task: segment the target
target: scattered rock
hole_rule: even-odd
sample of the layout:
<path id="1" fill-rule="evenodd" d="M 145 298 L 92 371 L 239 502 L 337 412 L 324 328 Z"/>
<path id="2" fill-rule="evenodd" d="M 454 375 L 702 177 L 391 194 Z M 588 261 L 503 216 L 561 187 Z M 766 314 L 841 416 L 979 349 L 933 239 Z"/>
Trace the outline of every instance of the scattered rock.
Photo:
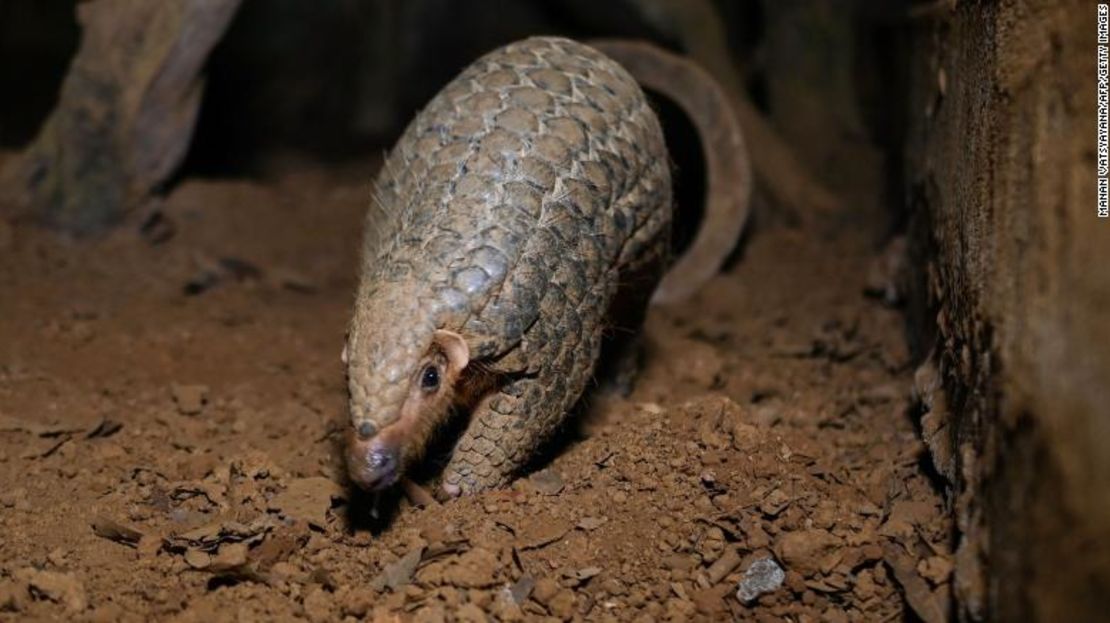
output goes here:
<path id="1" fill-rule="evenodd" d="M 171 391 L 175 403 L 179 412 L 184 415 L 193 416 L 201 413 L 208 401 L 209 388 L 204 385 L 192 385 L 172 384 Z"/>
<path id="2" fill-rule="evenodd" d="M 914 559 L 899 546 L 893 543 L 887 543 L 884 547 L 884 560 L 893 573 L 895 579 L 902 588 L 907 603 L 920 618 L 926 623 L 940 623 L 948 620 L 946 606 L 939 601 L 923 579 L 918 575 L 915 568 Z"/>
<path id="3" fill-rule="evenodd" d="M 733 441 L 733 445 L 735 449 L 745 453 L 754 451 L 763 440 L 763 435 L 758 428 L 751 424 L 744 422 L 738 422 L 733 427 L 731 432 Z"/>
<path id="4" fill-rule="evenodd" d="M 301 576 L 301 570 L 293 564 L 284 561 L 275 563 L 269 570 L 273 577 L 281 579 L 289 580 L 297 578 Z"/>
<path id="5" fill-rule="evenodd" d="M 436 604 L 420 607 L 414 614 L 412 619 L 414 623 L 445 623 L 447 620 L 447 613 L 444 607 Z M 375 617 L 375 621 L 380 620 Z"/>
<path id="6" fill-rule="evenodd" d="M 335 590 L 338 586 L 334 576 L 327 568 L 321 567 L 317 567 L 309 574 L 308 578 L 309 582 L 320 585 L 330 592 Z"/>
<path id="7" fill-rule="evenodd" d="M 455 620 L 461 623 L 484 623 L 489 620 L 484 611 L 477 605 L 473 603 L 468 603 L 460 607 L 455 613 Z"/>
<path id="8" fill-rule="evenodd" d="M 723 553 L 710 567 L 707 572 L 710 585 L 714 585 L 718 583 L 739 566 L 742 561 L 741 557 L 738 551 L 735 547 L 729 547 Z"/>
<path id="9" fill-rule="evenodd" d="M 190 549 L 185 552 L 184 557 L 185 562 L 191 567 L 195 569 L 207 569 L 211 564 L 212 560 L 210 555 L 206 552 L 195 549 Z"/>
<path id="10" fill-rule="evenodd" d="M 776 516 L 784 510 L 790 503 L 790 497 L 781 489 L 773 489 L 764 499 L 760 505 L 760 511 L 766 515 L 772 517 Z"/>
<path id="11" fill-rule="evenodd" d="M 749 566 L 739 584 L 736 595 L 739 600 L 746 604 L 750 604 L 763 594 L 775 591 L 783 584 L 786 574 L 774 559 L 769 557 L 756 560 Z"/>
<path id="12" fill-rule="evenodd" d="M 548 468 L 535 473 L 530 476 L 529 480 L 538 492 L 545 495 L 556 495 L 562 491 L 565 485 L 561 477 L 554 469 Z"/>
<path id="13" fill-rule="evenodd" d="M 849 617 L 843 610 L 834 606 L 829 606 L 822 614 L 822 621 L 829 623 L 849 623 Z"/>
<path id="14" fill-rule="evenodd" d="M 327 528 L 327 515 L 332 506 L 333 499 L 343 499 L 346 494 L 339 484 L 329 479 L 321 477 L 311 477 L 293 480 L 288 485 L 286 490 L 274 497 L 269 504 L 269 508 L 278 512 L 287 519 L 302 520 L 322 529 Z"/>
<path id="15" fill-rule="evenodd" d="M 721 618 L 721 614 L 725 607 L 724 597 L 731 591 L 727 583 L 722 585 L 708 589 L 696 591 L 692 596 L 692 600 L 699 613 L 709 616 L 716 620 Z"/>
<path id="16" fill-rule="evenodd" d="M 576 599 L 574 593 L 568 589 L 563 589 L 550 599 L 547 605 L 552 615 L 565 619 L 569 619 L 574 615 Z"/>
<path id="17" fill-rule="evenodd" d="M 377 591 L 371 588 L 359 586 L 345 590 L 341 590 L 336 594 L 338 606 L 342 614 L 360 620 L 365 619 L 372 610 L 377 600 Z"/>
<path id="18" fill-rule="evenodd" d="M 27 588 L 23 583 L 11 580 L 0 580 L 0 612 L 19 612 L 27 608 L 28 596 Z"/>
<path id="19" fill-rule="evenodd" d="M 60 548 L 55 548 L 48 553 L 47 560 L 56 567 L 61 567 L 65 565 L 66 559 L 66 554 L 65 550 L 59 547 Z"/>
<path id="20" fill-rule="evenodd" d="M 522 608 L 507 598 L 499 598 L 494 603 L 490 610 L 490 614 L 495 621 L 502 621 L 508 623 L 516 623 L 525 621 L 525 616 Z"/>
<path id="21" fill-rule="evenodd" d="M 685 572 L 689 571 L 694 565 L 694 561 L 690 556 L 685 554 L 676 553 L 666 556 L 663 560 L 664 567 L 670 570 L 675 571 L 675 570 Z"/>
<path id="22" fill-rule="evenodd" d="M 26 505 L 26 488 L 18 487 L 8 491 L 0 492 L 0 507 L 13 508 Z"/>
<path id="23" fill-rule="evenodd" d="M 15 579 L 28 587 L 33 597 L 45 599 L 61 604 L 71 613 L 81 613 L 88 607 L 84 585 L 73 574 L 24 568 L 15 573 Z"/>
<path id="24" fill-rule="evenodd" d="M 487 549 L 475 548 L 461 555 L 443 571 L 443 578 L 446 583 L 463 588 L 482 588 L 492 586 L 497 583 L 497 573 L 500 565 L 495 554 Z"/>
<path id="25" fill-rule="evenodd" d="M 221 544 L 216 555 L 212 560 L 211 566 L 215 570 L 224 570 L 233 569 L 245 565 L 247 561 L 248 547 L 246 543 L 239 542 Z"/>
<path id="26" fill-rule="evenodd" d="M 256 547 L 249 552 L 251 558 L 258 567 L 264 570 L 286 561 L 290 556 L 300 548 L 306 537 L 294 534 L 292 530 L 280 530 L 272 534 Z"/>
<path id="27" fill-rule="evenodd" d="M 560 586 L 553 578 L 545 577 L 536 581 L 532 595 L 535 600 L 542 605 L 548 606 L 551 601 L 560 590 Z"/>
<path id="28" fill-rule="evenodd" d="M 536 524 L 532 524 L 528 530 L 518 538 L 518 547 L 524 550 L 541 548 L 562 539 L 570 530 L 569 526 L 561 522 L 553 521 Z"/>
<path id="29" fill-rule="evenodd" d="M 314 623 L 321 623 L 333 620 L 333 601 L 330 595 L 320 586 L 314 586 L 309 589 L 304 598 L 303 603 L 305 614 L 308 619 Z"/>
<path id="30" fill-rule="evenodd" d="M 163 538 L 153 535 L 143 535 L 135 547 L 141 556 L 147 558 L 156 556 L 162 550 L 164 543 Z"/>
<path id="31" fill-rule="evenodd" d="M 691 619 L 696 610 L 695 604 L 689 600 L 680 598 L 678 599 L 672 599 L 668 600 L 665 607 L 666 615 L 666 619 L 672 621 L 686 621 Z"/>
<path id="32" fill-rule="evenodd" d="M 777 540 L 776 547 L 779 556 L 786 566 L 799 572 L 806 577 L 819 573 L 827 556 L 841 546 L 841 540 L 823 529 L 811 529 L 785 533 Z"/>

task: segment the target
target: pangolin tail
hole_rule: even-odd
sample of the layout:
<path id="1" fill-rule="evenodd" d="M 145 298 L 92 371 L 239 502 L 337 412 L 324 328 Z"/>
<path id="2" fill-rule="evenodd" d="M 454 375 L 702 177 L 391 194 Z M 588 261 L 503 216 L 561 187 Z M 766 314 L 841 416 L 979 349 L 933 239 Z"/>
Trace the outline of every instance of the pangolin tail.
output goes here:
<path id="1" fill-rule="evenodd" d="M 643 41 L 615 39 L 601 39 L 586 42 L 623 66 L 642 86 L 665 96 L 679 105 L 698 131 L 707 167 L 707 195 L 704 216 L 694 241 L 663 277 L 652 298 L 653 304 L 667 304 L 687 299 L 718 272 L 739 238 L 749 213 L 752 185 L 751 166 L 740 125 L 727 93 L 708 72 L 692 60 Z"/>

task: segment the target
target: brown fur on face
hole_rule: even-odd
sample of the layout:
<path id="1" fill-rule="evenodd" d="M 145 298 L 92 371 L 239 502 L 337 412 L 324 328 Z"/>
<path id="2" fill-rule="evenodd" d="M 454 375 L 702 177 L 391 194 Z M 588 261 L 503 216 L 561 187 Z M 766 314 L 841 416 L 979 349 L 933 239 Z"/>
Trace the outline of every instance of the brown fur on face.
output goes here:
<path id="1" fill-rule="evenodd" d="M 469 349 L 460 334 L 437 329 L 430 347 L 407 380 L 408 390 L 400 408 L 397 419 L 368 438 L 361 438 L 353 426 L 348 432 L 347 455 L 348 468 L 353 480 L 365 488 L 378 489 L 392 484 L 412 465 L 422 458 L 434 433 L 446 420 L 453 406 L 461 399 L 468 401 L 487 384 L 482 380 L 487 376 L 480 365 L 469 367 Z M 423 380 L 429 369 L 434 369 L 438 380 L 438 385 L 432 389 L 424 385 Z M 380 461 L 381 457 L 389 457 L 388 461 Z"/>

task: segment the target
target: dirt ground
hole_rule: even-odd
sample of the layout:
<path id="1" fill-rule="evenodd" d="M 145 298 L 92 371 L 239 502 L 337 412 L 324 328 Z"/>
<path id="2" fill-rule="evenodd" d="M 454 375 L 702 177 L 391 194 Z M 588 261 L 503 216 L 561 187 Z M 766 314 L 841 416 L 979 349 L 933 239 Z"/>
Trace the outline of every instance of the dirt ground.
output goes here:
<path id="1" fill-rule="evenodd" d="M 346 488 L 337 450 L 345 417 L 345 383 L 339 357 L 352 299 L 360 227 L 373 167 L 339 173 L 293 172 L 271 183 L 185 180 L 164 203 L 165 220 L 127 226 L 103 241 L 75 243 L 25 225 L 0 225 L 0 619 L 193 620 L 571 620 L 944 620 L 948 608 L 952 527 L 927 467 L 909 399 L 913 374 L 899 313 L 862 294 L 875 251 L 863 234 L 849 233 L 830 239 L 787 228 L 766 229 L 755 235 L 737 264 L 688 305 L 652 312 L 646 331 L 647 357 L 631 397 L 597 396 L 569 442 L 547 467 L 505 490 L 419 509 L 398 494 L 371 518 L 372 502 Z"/>

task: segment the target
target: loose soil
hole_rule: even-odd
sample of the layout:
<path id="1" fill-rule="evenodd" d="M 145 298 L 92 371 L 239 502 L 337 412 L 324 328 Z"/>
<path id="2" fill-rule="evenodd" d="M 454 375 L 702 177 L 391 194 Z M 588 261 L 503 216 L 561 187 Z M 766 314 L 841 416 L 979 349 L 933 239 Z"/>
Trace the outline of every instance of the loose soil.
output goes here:
<path id="1" fill-rule="evenodd" d="M 734 619 L 812 621 L 944 619 L 949 604 L 952 529 L 917 435 L 910 396 L 913 373 L 899 313 L 862 294 L 875 253 L 860 233 L 825 237 L 783 227 L 757 232 L 736 264 L 687 305 L 653 311 L 645 330 L 645 362 L 630 396 L 595 391 L 586 413 L 548 465 L 505 490 L 418 508 L 398 494 L 375 503 L 346 486 L 338 451 L 345 419 L 344 371 L 339 359 L 355 281 L 356 257 L 372 166 L 345 173 L 301 171 L 268 183 L 185 180 L 160 207 L 161 221 L 139 219 L 103 240 L 74 242 L 23 224 L 0 224 L 0 619 L 239 621 L 304 618 L 440 621 Z M 747 603 L 736 596 L 745 573 L 778 569 L 760 595 L 747 580 Z"/>

